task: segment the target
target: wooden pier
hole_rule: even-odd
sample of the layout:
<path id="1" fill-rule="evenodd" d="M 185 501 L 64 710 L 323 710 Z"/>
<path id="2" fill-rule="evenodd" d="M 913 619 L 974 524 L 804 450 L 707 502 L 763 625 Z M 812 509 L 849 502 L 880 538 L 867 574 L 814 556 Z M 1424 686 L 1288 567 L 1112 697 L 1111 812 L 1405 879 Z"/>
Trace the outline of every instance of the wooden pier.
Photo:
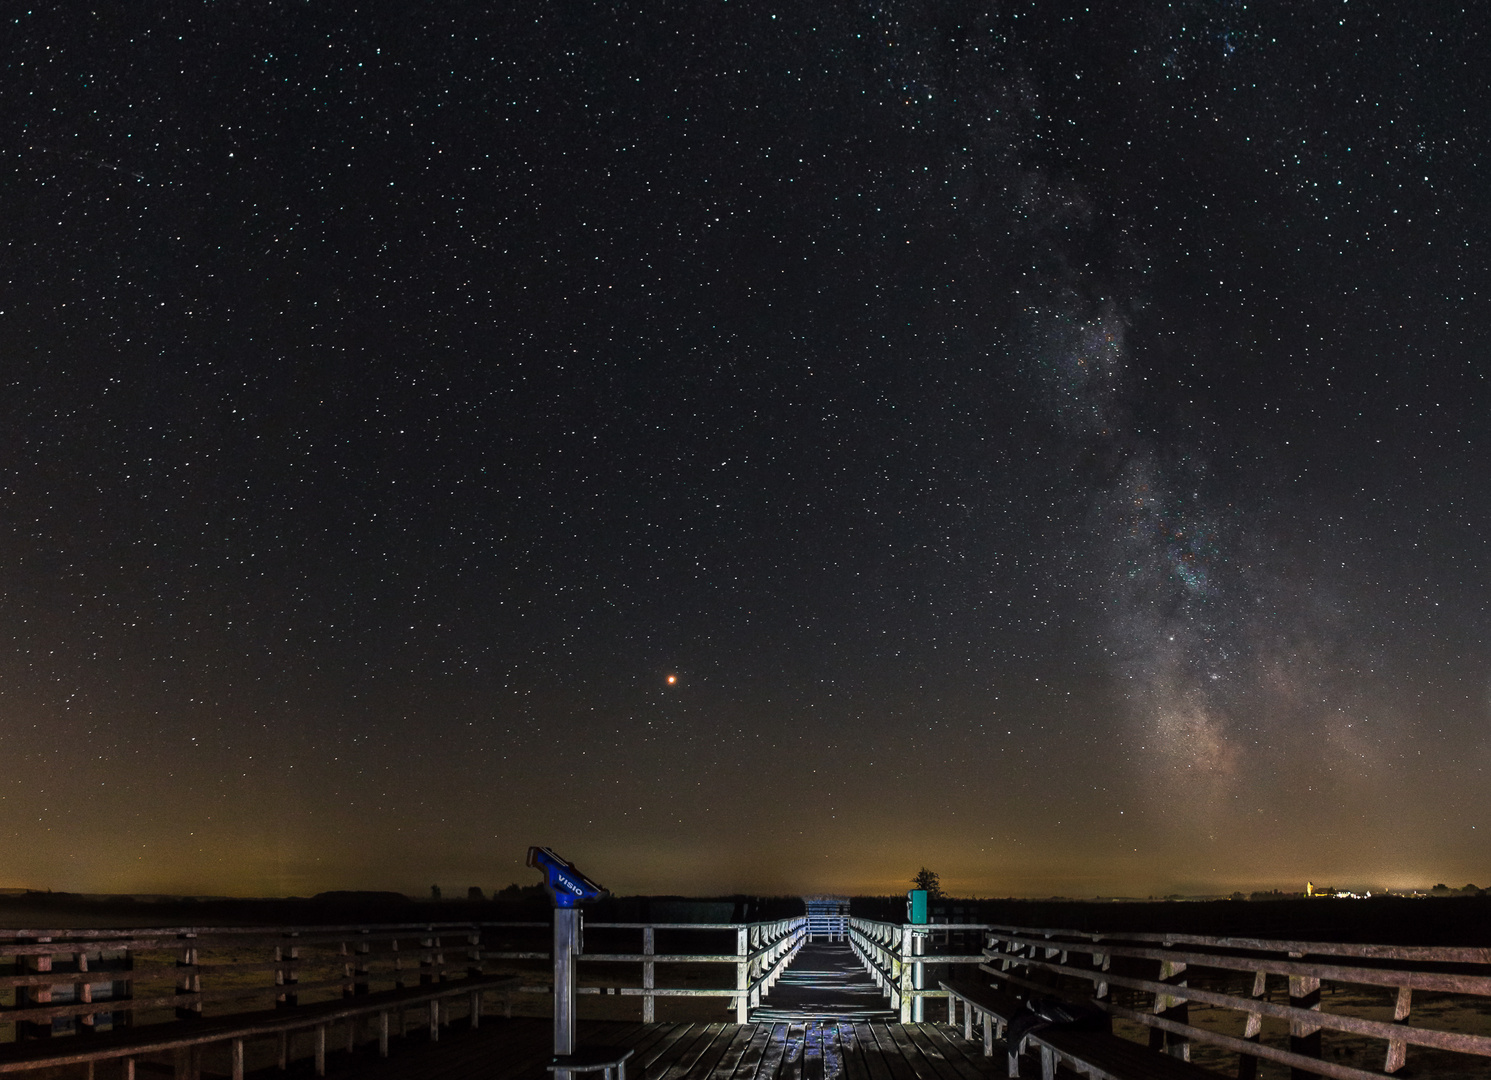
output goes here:
<path id="1" fill-rule="evenodd" d="M 1219 1075 L 1261 1080 L 1285 1076 L 1367 1080 L 1413 1067 L 1417 1075 L 1485 1075 L 1491 1040 L 1478 1022 L 1491 995 L 1491 948 L 1407 946 L 953 924 L 909 925 L 850 918 L 812 940 L 806 917 L 750 924 L 596 923 L 579 988 L 594 1016 L 635 1018 L 579 1021 L 581 1043 L 631 1048 L 627 1080 L 982 1080 L 993 1077 L 1086 1075 L 1097 1080 L 1202 1080 Z M 375 1080 L 547 1080 L 553 1044 L 552 1020 L 511 1014 L 553 992 L 542 976 L 544 922 L 279 927 L 0 931 L 0 963 L 9 958 L 13 973 L 0 976 L 0 1022 L 14 1041 L 0 1043 L 0 1074 L 42 1073 L 48 1080 L 119 1080 L 326 1076 Z M 659 999 L 677 1022 L 656 1023 Z M 1457 1031 L 1438 1018 L 1458 1008 Z"/>

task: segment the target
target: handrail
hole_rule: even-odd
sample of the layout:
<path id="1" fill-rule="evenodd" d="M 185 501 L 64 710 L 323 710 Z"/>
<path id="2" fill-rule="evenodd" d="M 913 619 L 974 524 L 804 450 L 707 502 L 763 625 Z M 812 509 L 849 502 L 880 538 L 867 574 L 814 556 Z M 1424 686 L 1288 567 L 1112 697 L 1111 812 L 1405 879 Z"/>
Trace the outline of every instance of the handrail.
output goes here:
<path id="1" fill-rule="evenodd" d="M 420 1004 L 428 1006 L 430 1038 L 438 1040 L 440 1026 L 451 1018 L 439 1005 L 446 998 L 469 994 L 468 1020 L 477 1027 L 481 1013 L 481 995 L 488 990 L 514 989 L 518 979 L 473 977 L 433 988 L 415 988 L 385 992 L 368 998 L 326 1003 L 306 1009 L 244 1014 L 191 1024 L 160 1024 L 87 1039 L 11 1044 L 0 1048 L 0 1075 L 71 1064 L 90 1064 L 101 1061 L 123 1059 L 126 1077 L 134 1077 L 136 1058 L 165 1051 L 199 1050 L 203 1046 L 226 1042 L 231 1045 L 230 1057 L 233 1080 L 243 1080 L 247 1039 L 277 1034 L 281 1069 L 289 1063 L 289 1033 L 302 1029 L 315 1028 L 314 1062 L 317 1077 L 325 1074 L 326 1037 L 331 1023 L 348 1020 L 347 1049 L 352 1050 L 358 1033 L 352 1019 L 377 1013 L 379 1056 L 389 1056 L 390 1012 L 398 1012 L 402 1037 L 403 1009 Z"/>
<path id="2" fill-rule="evenodd" d="M 929 954 L 924 951 L 928 939 L 936 934 L 980 932 L 989 929 L 986 924 L 943 923 L 931 924 L 895 923 L 851 917 L 849 939 L 851 947 L 872 978 L 890 1000 L 891 1010 L 898 1011 L 902 1024 L 922 1020 L 925 998 L 948 998 L 947 990 L 925 988 L 923 966 L 927 962 L 942 964 L 979 964 L 985 960 L 983 954 L 969 955 Z"/>
<path id="3" fill-rule="evenodd" d="M 1085 942 L 1064 942 L 1013 935 L 990 935 L 1007 943 L 1038 948 L 1063 947 L 1062 951 L 1091 951 L 1095 944 L 1100 954 L 1194 964 L 1240 971 L 1257 971 L 1286 976 L 1311 976 L 1339 981 L 1389 987 L 1406 986 L 1412 989 L 1491 996 L 1491 976 L 1442 971 L 1417 971 L 1401 968 L 1386 968 L 1354 964 L 1331 964 L 1291 958 L 1301 955 L 1290 947 L 1299 943 L 1284 943 L 1283 950 L 1288 958 L 1279 959 L 1234 951 L 1229 953 L 1131 947 L 1115 944 L 1117 937 Z M 1256 951 L 1281 951 L 1279 947 L 1270 946 Z M 1072 948 L 1080 944 L 1088 948 Z"/>
<path id="4" fill-rule="evenodd" d="M 581 961 L 643 963 L 643 987 L 619 987 L 620 995 L 643 997 L 643 1022 L 655 1020 L 655 997 L 729 997 L 735 1010 L 737 1022 L 746 1023 L 750 1009 L 759 1006 L 761 997 L 769 990 L 799 948 L 806 934 L 807 918 L 799 917 L 746 924 L 592 924 L 594 928 L 616 927 L 643 929 L 643 953 L 580 953 L 577 958 Z M 734 930 L 736 934 L 736 952 L 732 954 L 657 954 L 651 950 L 653 930 L 661 928 L 676 930 L 689 929 Z M 655 965 L 659 960 L 670 963 L 730 963 L 736 967 L 735 987 L 727 988 L 656 988 L 655 983 Z M 582 987 L 579 992 L 598 992 L 598 988 Z"/>
<path id="5" fill-rule="evenodd" d="M 0 976 L 0 989 L 14 991 L 16 1004 L 0 1007 L 0 1028 L 11 1027 L 22 1042 L 40 1024 L 50 1033 L 66 1024 L 82 1032 L 115 1025 L 148 1010 L 174 1010 L 177 1017 L 201 1018 L 204 1005 L 230 1003 L 237 1009 L 251 1008 L 253 1000 L 284 1007 L 288 1017 L 302 994 L 340 990 L 349 1002 L 381 985 L 406 993 L 414 980 L 438 996 L 447 996 L 495 960 L 550 960 L 549 949 L 522 948 L 511 936 L 548 929 L 549 922 L 376 923 L 326 926 L 0 930 L 0 962 L 14 961 L 16 973 Z M 580 962 L 639 963 L 642 968 L 642 986 L 578 986 L 579 993 L 611 992 L 640 998 L 644 1020 L 654 1020 L 657 997 L 724 997 L 742 1023 L 800 948 L 807 920 L 800 918 L 746 923 L 590 923 L 589 930 L 642 932 L 642 951 L 579 954 Z M 658 987 L 655 976 L 658 962 L 730 964 L 736 971 L 731 985 L 719 987 Z M 733 952 L 658 953 L 656 932 L 734 932 Z M 224 976 L 265 975 L 257 986 L 210 985 Z M 504 992 L 550 992 L 513 978 L 501 984 Z M 177 1025 L 168 1021 L 130 1029 L 169 1031 Z M 47 1040 L 61 1053 L 70 1053 L 70 1039 Z M 265 949 L 255 957 L 243 957 L 245 950 Z M 56 1059 L 48 1051 L 38 1068 Z"/>
<path id="6" fill-rule="evenodd" d="M 1031 979 L 1037 970 L 1092 983 L 1094 1001 L 1114 1015 L 1147 1026 L 1178 1050 L 1189 1042 L 1207 1043 L 1240 1054 L 1239 1076 L 1255 1076 L 1259 1057 L 1289 1065 L 1294 1069 L 1344 1079 L 1383 1075 L 1321 1059 L 1321 1031 L 1330 1031 L 1386 1042 L 1384 1072 L 1391 1074 L 1403 1067 L 1409 1045 L 1491 1058 L 1491 1037 L 1416 1026 L 1410 1023 L 1414 989 L 1491 998 L 1491 949 L 1310 942 L 1186 934 L 1100 933 L 1001 926 L 987 933 L 984 970 L 1013 989 L 1049 993 L 1050 986 Z M 1397 989 L 1392 1022 L 1323 1010 L 1320 995 L 1321 981 Z M 1188 1003 L 1192 1001 L 1245 1014 L 1244 1038 L 1218 1034 L 1189 1023 Z M 1250 995 L 1189 985 L 1201 970 L 1219 973 L 1250 973 L 1253 977 Z M 1287 1021 L 1290 1026 L 1289 1050 L 1261 1043 L 1263 1018 Z M 1153 1006 L 1146 1012 L 1113 1003 L 1110 988 L 1119 987 L 1150 996 Z M 1267 1000 L 1269 976 L 1288 980 L 1289 1005 Z M 1071 954 L 1089 957 L 1090 967 L 1072 963 Z M 1129 967 L 1115 971 L 1113 961 L 1126 959 Z"/>
<path id="7" fill-rule="evenodd" d="M 1122 932 L 1098 932 L 1022 927 L 1000 924 L 986 924 L 982 928 L 998 932 L 1017 933 L 1048 938 L 1067 938 L 1073 941 L 1138 942 L 1204 945 L 1220 948 L 1289 952 L 1425 962 L 1491 964 L 1491 948 L 1477 947 L 1409 946 L 1204 935 L 1184 933 Z"/>

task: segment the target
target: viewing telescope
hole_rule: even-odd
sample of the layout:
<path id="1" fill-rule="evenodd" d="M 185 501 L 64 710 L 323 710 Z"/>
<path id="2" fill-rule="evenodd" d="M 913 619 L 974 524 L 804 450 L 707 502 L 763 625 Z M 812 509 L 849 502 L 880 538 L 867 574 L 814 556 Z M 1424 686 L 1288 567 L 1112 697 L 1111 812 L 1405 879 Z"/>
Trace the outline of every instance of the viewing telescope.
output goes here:
<path id="1" fill-rule="evenodd" d="M 526 864 L 544 874 L 544 884 L 554 903 L 554 982 L 554 1055 L 548 1069 L 554 1073 L 554 1080 L 570 1080 L 575 1073 L 603 1071 L 607 1080 L 616 1072 L 617 1080 L 625 1080 L 624 1060 L 633 1053 L 633 1048 L 605 1046 L 576 1047 L 574 1037 L 575 1005 L 575 957 L 582 952 L 580 903 L 597 899 L 607 894 L 607 890 L 587 877 L 573 864 L 546 847 L 532 846 L 528 850 Z"/>
<path id="2" fill-rule="evenodd" d="M 527 866 L 540 870 L 545 876 L 545 885 L 557 908 L 572 908 L 579 902 L 594 900 L 606 895 L 607 890 L 590 879 L 570 863 L 546 847 L 533 846 L 528 849 Z"/>

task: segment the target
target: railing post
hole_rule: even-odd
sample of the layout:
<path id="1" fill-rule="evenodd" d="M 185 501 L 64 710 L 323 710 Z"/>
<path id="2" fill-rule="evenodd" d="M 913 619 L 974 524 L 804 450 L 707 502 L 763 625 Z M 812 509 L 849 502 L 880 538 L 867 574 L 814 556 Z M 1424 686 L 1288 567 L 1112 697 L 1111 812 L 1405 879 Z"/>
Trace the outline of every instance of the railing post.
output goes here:
<path id="1" fill-rule="evenodd" d="M 655 961 L 644 959 L 642 976 L 644 992 L 655 989 Z M 643 1023 L 655 1023 L 655 996 L 651 993 L 643 993 Z M 655 955 L 655 930 L 651 925 L 643 928 L 643 955 L 650 956 Z"/>
<path id="2" fill-rule="evenodd" d="M 915 990 L 920 991 L 925 989 L 925 963 L 918 958 L 913 965 L 913 986 Z M 915 1023 L 922 1023 L 924 1019 L 924 1009 L 925 999 L 920 993 L 913 998 L 912 1016 Z M 916 956 L 924 955 L 926 946 L 926 934 L 918 933 L 913 936 L 913 949 Z"/>
<path id="3" fill-rule="evenodd" d="M 1156 1028 L 1150 1028 L 1150 1047 L 1186 1061 L 1190 1061 L 1189 1042 L 1186 1036 Z M 1154 1014 L 1182 1024 L 1188 1024 L 1188 1002 L 1166 994 L 1156 993 L 1153 1009 Z M 1158 981 L 1184 987 L 1188 981 L 1184 974 L 1187 964 L 1178 961 L 1163 960 Z"/>
<path id="4" fill-rule="evenodd" d="M 182 995 L 200 992 L 200 975 L 197 970 L 198 960 L 198 951 L 194 943 L 195 934 L 185 933 L 177 936 L 184 941 L 178 963 L 177 994 Z M 189 1019 L 200 1018 L 202 1014 L 202 1007 L 200 999 L 195 1002 L 177 1005 L 175 1012 L 178 1019 Z"/>
<path id="5" fill-rule="evenodd" d="M 202 1048 L 200 1044 L 177 1047 L 173 1053 L 174 1063 L 174 1069 L 176 1080 L 201 1080 L 201 1068 Z"/>
<path id="6" fill-rule="evenodd" d="M 1407 1042 L 1402 1039 L 1390 1039 L 1384 1071 L 1393 1074 L 1403 1067 L 1406 1061 Z M 1405 985 L 1399 987 L 1395 1004 L 1394 1024 L 1406 1025 L 1410 1017 L 1412 988 Z"/>
<path id="7" fill-rule="evenodd" d="M 1320 1025 L 1296 1019 L 1290 1021 L 1290 1049 L 1295 1053 L 1314 1058 L 1321 1057 L 1321 1042 Z M 1319 1011 L 1320 1006 L 1320 981 L 1318 977 L 1290 975 L 1289 980 L 1290 1006 L 1294 1008 Z M 1298 1067 L 1291 1067 L 1291 1080 L 1312 1080 L 1316 1074 Z M 1291 957 L 1297 957 L 1301 954 L 1290 953 Z"/>
<path id="8" fill-rule="evenodd" d="M 750 927 L 748 938 L 749 944 L 753 957 L 748 966 L 748 983 L 752 988 L 748 1005 L 753 1008 L 758 1006 L 760 997 L 759 984 L 772 955 L 770 948 L 770 927 L 755 924 Z M 763 950 L 763 942 L 767 944 L 767 948 Z"/>
<path id="9" fill-rule="evenodd" d="M 1254 1043 L 1261 1043 L 1262 1013 L 1257 1011 L 1248 1011 L 1242 1038 Z M 1257 1056 L 1244 1053 L 1239 1055 L 1237 1074 L 1238 1080 L 1256 1080 L 1259 1060 Z M 1264 998 L 1266 991 L 1266 971 L 1260 970 L 1255 973 L 1250 997 L 1256 1000 Z"/>
<path id="10" fill-rule="evenodd" d="M 742 926 L 736 929 L 736 954 L 738 958 L 736 965 L 736 988 L 739 992 L 735 999 L 736 1023 L 743 1024 L 747 1022 L 749 1011 L 749 1002 L 748 998 L 749 980 L 748 962 L 749 940 L 748 928 Z"/>
<path id="11" fill-rule="evenodd" d="M 298 981 L 298 966 L 299 952 L 297 944 L 288 946 L 275 946 L 277 1001 L 277 1007 L 295 1007 L 298 1002 L 298 996 L 294 988 Z M 286 936 L 294 938 L 296 934 L 292 932 Z"/>
<path id="12" fill-rule="evenodd" d="M 96 1014 L 88 1013 L 77 1017 L 77 1034 L 82 1035 L 96 1033 Z M 92 1003 L 92 987 L 89 982 L 85 981 L 77 985 L 77 999 L 83 1003 Z M 86 950 L 81 950 L 74 954 L 75 963 L 79 974 L 87 973 L 89 969 L 88 956 Z M 99 960 L 102 962 L 102 953 Z"/>
<path id="13" fill-rule="evenodd" d="M 910 926 L 902 926 L 898 971 L 892 973 L 898 978 L 900 1023 L 904 1024 L 912 1022 L 912 999 L 908 992 L 912 987 L 912 970 L 913 938 L 914 932 Z"/>
<path id="14" fill-rule="evenodd" d="M 131 1000 L 134 996 L 134 956 L 132 948 L 124 948 L 119 968 L 124 974 L 124 978 L 112 980 L 111 1001 Z M 122 1027 L 134 1026 L 134 1012 L 132 1008 L 116 1009 L 111 1012 L 112 1028 L 117 1031 Z"/>
<path id="15" fill-rule="evenodd" d="M 356 951 L 353 991 L 354 995 L 367 995 L 370 991 L 370 981 L 369 968 L 370 946 L 369 941 L 364 940 L 357 942 Z M 370 931 L 364 929 L 363 934 L 367 935 Z"/>
<path id="16" fill-rule="evenodd" d="M 34 1007 L 52 1003 L 52 987 L 48 985 L 35 985 L 16 989 L 16 1004 Z M 49 1019 L 40 1021 L 23 1021 L 16 1024 L 16 1038 L 21 1039 L 51 1038 L 53 1032 L 53 1022 Z M 27 974 L 43 974 L 53 970 L 53 958 L 51 954 L 36 954 L 26 958 L 20 967 Z M 52 939 L 48 937 L 38 937 L 31 939 L 18 937 L 18 941 L 33 941 L 37 943 L 49 943 Z"/>
<path id="17" fill-rule="evenodd" d="M 468 964 L 466 973 L 468 977 L 479 977 L 483 972 L 481 950 L 481 937 L 480 928 L 474 928 L 467 938 L 467 943 L 470 948 L 468 955 Z"/>
<path id="18" fill-rule="evenodd" d="M 1091 954 L 1092 966 L 1099 969 L 1105 973 L 1109 971 L 1111 966 L 1111 958 L 1109 954 L 1099 951 L 1101 938 L 1095 934 L 1091 936 L 1095 947 Z M 1099 979 L 1094 981 L 1094 997 L 1100 1000 L 1106 1000 L 1109 996 L 1109 985 L 1107 979 Z"/>

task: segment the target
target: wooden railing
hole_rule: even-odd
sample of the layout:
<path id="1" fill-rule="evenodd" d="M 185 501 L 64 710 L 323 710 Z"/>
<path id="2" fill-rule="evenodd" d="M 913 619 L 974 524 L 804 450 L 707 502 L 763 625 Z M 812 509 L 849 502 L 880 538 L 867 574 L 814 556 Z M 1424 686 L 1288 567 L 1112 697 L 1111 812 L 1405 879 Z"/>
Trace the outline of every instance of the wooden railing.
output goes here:
<path id="1" fill-rule="evenodd" d="M 402 1033 L 404 1009 L 416 1003 L 439 1018 L 443 999 L 467 995 L 472 1023 L 479 1022 L 485 994 L 500 994 L 552 992 L 546 981 L 491 975 L 491 962 L 549 961 L 548 922 L 98 930 L 0 930 L 0 971 L 9 960 L 13 973 L 0 976 L 0 1041 L 9 1033 L 16 1046 L 0 1046 L 0 1074 L 56 1064 L 134 1057 L 209 1043 L 235 1044 L 235 1072 L 241 1072 L 244 1039 L 273 1033 L 280 1041 L 279 1062 L 286 1063 L 290 1032 L 310 1027 L 317 1035 L 318 1073 L 329 1022 L 347 1022 L 349 1048 L 359 1037 L 358 1016 L 378 1015 L 381 1050 L 387 1051 L 390 1010 L 397 1010 Z M 580 962 L 639 964 L 640 986 L 580 986 L 580 993 L 640 996 L 643 1020 L 653 1020 L 658 997 L 723 997 L 742 1023 L 792 959 L 806 934 L 804 918 L 747 924 L 591 923 L 588 931 L 640 933 L 640 951 L 582 953 Z M 733 985 L 716 987 L 656 986 L 656 964 L 727 964 L 734 969 Z M 733 935 L 732 952 L 656 953 L 658 931 L 674 935 L 700 931 Z M 301 997 L 332 1000 L 303 1006 Z"/>
<path id="2" fill-rule="evenodd" d="M 923 1003 L 925 998 L 947 998 L 946 990 L 926 988 L 925 964 L 982 964 L 985 960 L 984 953 L 955 953 L 955 939 L 977 934 L 972 943 L 974 949 L 980 945 L 982 932 L 993 928 L 984 924 L 897 924 L 851 917 L 849 921 L 849 939 L 851 947 L 871 976 L 889 998 L 892 1010 L 899 1011 L 901 1023 L 920 1022 L 923 1018 Z"/>
<path id="3" fill-rule="evenodd" d="M 644 1023 L 655 1020 L 655 1002 L 658 997 L 729 997 L 739 1023 L 746 1023 L 750 1009 L 757 1007 L 805 940 L 808 920 L 801 918 L 744 924 L 585 923 L 587 930 L 636 930 L 641 932 L 640 953 L 601 953 L 585 951 L 576 956 L 579 962 L 642 963 L 642 986 L 623 986 L 609 989 L 624 996 L 641 996 Z M 731 964 L 735 971 L 734 986 L 718 988 L 664 988 L 655 986 L 655 966 L 659 961 L 673 963 Z M 655 953 L 656 931 L 732 931 L 736 940 L 734 953 Z M 603 993 L 607 988 L 582 985 L 576 988 L 578 993 Z"/>
<path id="4" fill-rule="evenodd" d="M 1457 1001 L 1483 1016 L 1491 997 L 1491 949 L 1373 945 L 1176 934 L 1097 934 L 1073 931 L 990 926 L 982 970 L 1022 997 L 1080 985 L 1110 1014 L 1149 1027 L 1151 1044 L 1184 1059 L 1195 1042 L 1238 1053 L 1240 1080 L 1255 1078 L 1260 1058 L 1289 1066 L 1295 1075 L 1313 1074 L 1345 1080 L 1364 1080 L 1403 1069 L 1411 1046 L 1468 1055 L 1491 1056 L 1491 1037 L 1412 1024 L 1413 993 L 1433 994 L 1437 1012 Z M 1323 986 L 1373 988 L 1381 1012 L 1391 1011 L 1392 1021 L 1327 1010 L 1320 994 Z M 1191 1002 L 1232 1012 L 1241 1023 L 1241 1038 L 1192 1024 L 1188 1009 Z M 1360 1068 L 1323 1054 L 1322 1032 L 1340 1040 L 1340 1055 L 1363 1054 L 1373 1045 L 1383 1071 Z M 1263 1042 L 1265 1018 L 1288 1024 L 1288 1048 Z"/>
<path id="5" fill-rule="evenodd" d="M 135 1058 L 170 1051 L 187 1054 L 177 1073 L 194 1076 L 201 1056 L 190 1049 L 218 1042 L 232 1046 L 233 1075 L 241 1075 L 245 1040 L 275 1036 L 282 1065 L 288 1060 L 291 1033 L 307 1028 L 315 1035 L 318 1072 L 324 1056 L 327 1027 L 333 1022 L 346 1024 L 349 1044 L 372 1036 L 357 1021 L 375 1015 L 380 1049 L 387 1051 L 391 1011 L 397 1013 L 402 1034 L 406 1010 L 415 1006 L 428 1008 L 436 1037 L 445 999 L 466 996 L 473 1024 L 479 1021 L 483 993 L 517 991 L 520 979 L 492 977 L 482 967 L 491 956 L 493 924 L 400 924 L 322 927 L 190 927 L 110 930 L 0 930 L 0 965 L 8 960 L 13 973 L 0 976 L 0 995 L 9 990 L 13 1002 L 0 1006 L 0 1036 L 9 1034 L 14 1045 L 0 1047 L 0 1074 L 60 1064 L 123 1058 L 130 1076 Z M 302 995 L 330 1000 L 298 1010 Z"/>

